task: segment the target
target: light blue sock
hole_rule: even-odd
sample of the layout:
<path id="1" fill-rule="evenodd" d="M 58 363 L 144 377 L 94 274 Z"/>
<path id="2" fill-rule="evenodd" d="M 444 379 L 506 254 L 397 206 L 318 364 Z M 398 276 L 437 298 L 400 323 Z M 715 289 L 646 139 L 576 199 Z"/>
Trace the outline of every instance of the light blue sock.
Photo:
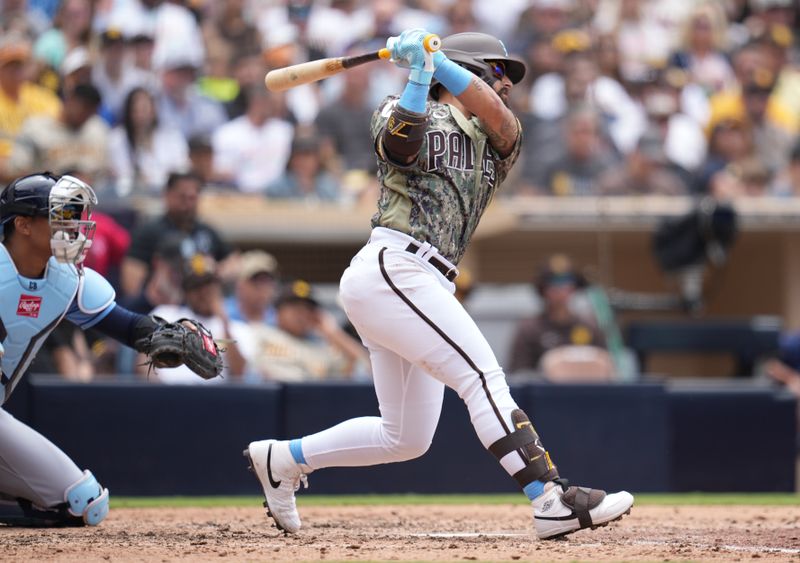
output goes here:
<path id="1" fill-rule="evenodd" d="M 533 500 L 544 493 L 545 482 L 537 480 L 530 483 L 523 488 L 523 490 L 527 497 L 531 500 Z"/>
<path id="2" fill-rule="evenodd" d="M 301 439 L 292 439 L 289 445 L 291 453 L 296 463 L 301 464 L 307 465 L 302 449 Z"/>

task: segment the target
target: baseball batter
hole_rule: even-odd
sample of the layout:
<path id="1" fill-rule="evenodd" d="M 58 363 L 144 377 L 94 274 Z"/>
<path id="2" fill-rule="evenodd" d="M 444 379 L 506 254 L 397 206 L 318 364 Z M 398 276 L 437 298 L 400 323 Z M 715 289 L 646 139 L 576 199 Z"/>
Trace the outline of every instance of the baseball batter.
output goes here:
<path id="1" fill-rule="evenodd" d="M 426 32 L 415 28 L 387 41 L 395 63 L 411 71 L 403 95 L 386 99 L 373 115 L 372 131 L 382 189 L 370 239 L 356 255 L 341 279 L 340 291 L 345 310 L 369 350 L 381 416 L 351 419 L 319 433 L 288 441 L 264 440 L 251 443 L 244 453 L 264 489 L 267 513 L 284 532 L 297 532 L 301 525 L 295 502 L 295 492 L 311 471 L 330 466 L 363 466 L 408 460 L 422 455 L 430 446 L 440 415 L 445 384 L 454 389 L 465 402 L 478 437 L 531 499 L 538 538 L 551 538 L 610 522 L 629 512 L 634 498 L 627 492 L 608 494 L 600 490 L 569 486 L 560 475 L 525 413 L 515 404 L 499 364 L 482 333 L 453 295 L 457 266 L 486 207 L 519 155 L 522 127 L 508 107 L 509 92 L 525 75 L 524 63 L 508 54 L 502 42 L 488 34 L 460 33 L 443 39 L 442 50 L 431 54 L 425 48 Z"/>
<path id="2" fill-rule="evenodd" d="M 149 354 L 156 366 L 176 358 L 189 364 L 195 361 L 190 352 L 177 354 L 171 349 L 167 357 L 158 343 L 163 326 L 169 327 L 168 334 L 175 334 L 175 327 L 159 320 L 130 312 L 116 305 L 114 289 L 102 276 L 81 264 L 92 242 L 95 226 L 90 214 L 97 200 L 91 187 L 77 178 L 44 173 L 18 178 L 0 193 L 0 222 L 4 237 L 0 246 L 0 374 L 2 402 L 7 400 L 49 333 L 64 318 L 84 329 L 93 327 L 127 345 Z M 53 443 L 0 408 L 0 525 L 67 526 L 97 525 L 106 517 L 109 506 L 109 493 L 88 470 L 82 470 Z M 201 325 L 182 328 L 193 336 L 188 341 L 210 338 Z M 195 353 L 201 362 L 206 358 L 201 354 Z M 204 374 L 217 373 L 215 367 Z"/>

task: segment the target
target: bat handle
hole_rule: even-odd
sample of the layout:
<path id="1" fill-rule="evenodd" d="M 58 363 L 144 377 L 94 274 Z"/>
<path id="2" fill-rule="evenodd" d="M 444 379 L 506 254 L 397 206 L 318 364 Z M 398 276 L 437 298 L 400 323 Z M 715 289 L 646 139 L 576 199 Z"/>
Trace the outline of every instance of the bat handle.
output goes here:
<path id="1" fill-rule="evenodd" d="M 427 52 L 431 53 L 441 50 L 442 42 L 439 36 L 435 34 L 428 34 L 423 39 L 423 45 Z M 391 59 L 391 51 L 387 48 L 383 48 L 378 51 L 378 56 L 380 59 L 387 60 Z"/>
<path id="2" fill-rule="evenodd" d="M 441 50 L 442 42 L 439 36 L 435 34 L 429 34 L 424 37 L 423 41 L 423 45 L 428 52 L 431 53 Z"/>

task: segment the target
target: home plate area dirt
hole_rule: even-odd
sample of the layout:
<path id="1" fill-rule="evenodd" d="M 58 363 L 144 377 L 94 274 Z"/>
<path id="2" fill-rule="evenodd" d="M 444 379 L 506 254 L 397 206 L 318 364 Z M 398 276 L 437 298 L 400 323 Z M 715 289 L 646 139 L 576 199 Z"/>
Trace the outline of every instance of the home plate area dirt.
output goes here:
<path id="1" fill-rule="evenodd" d="M 578 532 L 558 541 L 538 541 L 533 537 L 530 509 L 523 505 L 416 505 L 412 506 L 389 506 L 301 507 L 305 527 L 295 536 L 285 536 L 269 525 L 262 508 L 205 508 L 113 509 L 106 521 L 96 528 L 51 529 L 43 530 L 0 527 L 0 560 L 7 562 L 50 561 L 313 561 L 763 561 L 800 561 L 800 509 L 796 506 L 774 507 L 742 506 L 634 506 L 631 514 L 606 527 Z"/>

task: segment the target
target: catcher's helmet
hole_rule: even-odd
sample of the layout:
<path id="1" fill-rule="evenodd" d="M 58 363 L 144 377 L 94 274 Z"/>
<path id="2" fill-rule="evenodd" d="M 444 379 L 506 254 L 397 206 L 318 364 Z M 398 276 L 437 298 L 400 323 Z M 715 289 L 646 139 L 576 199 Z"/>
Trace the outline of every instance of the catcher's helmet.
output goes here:
<path id="1" fill-rule="evenodd" d="M 456 34 L 443 38 L 441 50 L 449 59 L 485 79 L 492 77 L 492 68 L 488 61 L 500 61 L 504 63 L 506 74 L 513 84 L 519 83 L 524 77 L 527 68 L 521 59 L 509 55 L 502 41 L 489 34 L 475 32 L 466 32 Z"/>
<path id="2" fill-rule="evenodd" d="M 48 217 L 50 206 L 49 198 L 51 189 L 58 181 L 57 177 L 48 172 L 20 177 L 9 184 L 0 195 L 0 225 L 4 225 L 12 220 L 17 216 L 39 216 Z"/>

